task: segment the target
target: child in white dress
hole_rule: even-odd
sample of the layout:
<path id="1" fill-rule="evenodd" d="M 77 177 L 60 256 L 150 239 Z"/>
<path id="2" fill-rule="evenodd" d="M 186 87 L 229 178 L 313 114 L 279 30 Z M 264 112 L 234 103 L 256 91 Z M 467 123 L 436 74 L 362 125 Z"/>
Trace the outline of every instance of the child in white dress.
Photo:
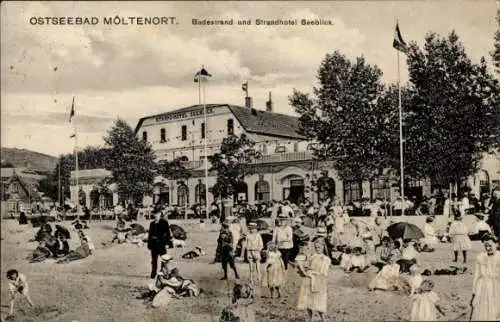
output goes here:
<path id="1" fill-rule="evenodd" d="M 265 266 L 265 272 L 267 276 L 266 281 L 266 285 L 270 290 L 270 294 L 272 299 L 274 296 L 274 292 L 275 290 L 279 299 L 281 296 L 280 291 L 280 287 L 284 285 L 285 279 L 285 269 L 283 261 L 280 253 L 277 249 L 275 244 L 271 243 L 268 243 L 268 248 L 266 261 Z"/>
<path id="2" fill-rule="evenodd" d="M 410 295 L 412 295 L 416 294 L 416 293 L 420 287 L 423 281 L 423 277 L 420 272 L 420 270 L 421 270 L 419 265 L 415 264 L 410 267 L 410 275 L 408 279 L 408 280 L 410 287 Z"/>
<path id="3" fill-rule="evenodd" d="M 455 221 L 451 223 L 449 230 L 449 235 L 451 239 L 453 244 L 454 258 L 454 262 L 458 262 L 458 256 L 459 252 L 462 252 L 463 258 L 463 262 L 466 263 L 467 261 L 467 251 L 471 249 L 471 241 L 468 235 L 468 230 L 466 225 L 462 221 L 462 217 L 459 212 L 455 210 Z"/>
<path id="4" fill-rule="evenodd" d="M 254 281 L 254 270 L 257 274 L 257 281 L 260 281 L 261 272 L 260 270 L 261 252 L 263 248 L 263 243 L 262 238 L 260 234 L 257 229 L 257 224 L 252 222 L 248 224 L 250 232 L 246 237 L 244 247 L 247 251 L 247 257 L 249 264 L 250 278 L 250 282 L 253 283 Z"/>
<path id="5" fill-rule="evenodd" d="M 11 298 L 9 316 L 12 316 L 14 312 L 14 306 L 15 302 L 19 296 L 24 297 L 33 308 L 34 305 L 29 295 L 29 288 L 26 276 L 14 269 L 7 270 L 7 277 L 9 280 L 9 290 L 11 294 Z"/>
<path id="6" fill-rule="evenodd" d="M 411 314 L 410 321 L 437 321 L 437 311 L 443 315 L 445 315 L 441 308 L 438 304 L 439 298 L 437 294 L 432 290 L 434 286 L 433 282 L 429 280 L 424 280 L 421 285 L 417 294 L 412 295 L 413 301 L 412 309 Z"/>

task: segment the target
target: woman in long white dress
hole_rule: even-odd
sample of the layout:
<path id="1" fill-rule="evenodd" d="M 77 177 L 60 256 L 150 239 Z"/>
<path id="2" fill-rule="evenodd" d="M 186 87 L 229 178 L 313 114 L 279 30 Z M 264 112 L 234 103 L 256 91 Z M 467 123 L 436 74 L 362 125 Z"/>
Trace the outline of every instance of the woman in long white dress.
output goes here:
<path id="1" fill-rule="evenodd" d="M 395 260 L 394 256 L 390 256 L 387 260 L 387 263 L 369 284 L 369 290 L 392 290 L 399 284 L 398 280 L 400 277 L 400 266 L 393 260 Z"/>
<path id="2" fill-rule="evenodd" d="M 302 283 L 299 291 L 297 307 L 298 310 L 307 310 L 309 318 L 309 321 L 312 321 L 314 312 L 318 312 L 322 322 L 325 321 L 324 317 L 327 307 L 327 280 L 331 262 L 330 258 L 324 254 L 324 244 L 318 239 L 314 244 L 314 254 L 311 256 L 303 263 L 298 263 L 299 272 L 302 277 Z"/>
<path id="3" fill-rule="evenodd" d="M 472 321 L 495 321 L 500 320 L 500 252 L 496 250 L 496 245 L 494 241 L 490 239 L 483 242 L 485 251 L 478 255 L 476 259 L 475 269 L 475 273 L 473 281 L 473 293 L 471 303 L 473 309 L 472 316 Z"/>

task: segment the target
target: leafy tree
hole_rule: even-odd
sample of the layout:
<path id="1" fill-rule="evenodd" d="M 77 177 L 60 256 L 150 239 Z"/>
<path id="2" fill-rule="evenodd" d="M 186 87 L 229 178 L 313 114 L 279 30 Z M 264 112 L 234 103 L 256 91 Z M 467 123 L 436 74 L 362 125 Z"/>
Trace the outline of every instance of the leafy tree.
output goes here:
<path id="1" fill-rule="evenodd" d="M 299 128 L 300 132 L 319 143 L 319 148 L 315 148 L 315 157 L 321 160 L 336 160 L 334 166 L 342 179 L 357 181 L 368 179 L 374 176 L 384 164 L 386 159 L 380 152 L 380 148 L 391 143 L 393 129 L 386 127 L 387 111 L 380 107 L 377 103 L 382 94 L 384 88 L 380 81 L 382 73 L 378 67 L 367 64 L 363 57 L 359 57 L 353 62 L 337 51 L 332 54 L 328 54 L 322 62 L 318 72 L 319 85 L 314 88 L 314 97 L 295 90 L 289 98 L 290 103 L 299 115 Z"/>
<path id="2" fill-rule="evenodd" d="M 235 187 L 244 182 L 244 177 L 252 173 L 250 165 L 253 159 L 259 157 L 259 153 L 253 149 L 255 143 L 244 134 L 240 136 L 232 135 L 223 139 L 219 152 L 207 157 L 212 166 L 210 170 L 217 170 L 217 179 L 216 183 L 212 189 L 212 192 L 216 198 L 227 198 L 235 193 Z"/>
<path id="3" fill-rule="evenodd" d="M 113 177 L 113 181 L 117 183 L 119 196 L 121 197 L 121 201 L 129 200 L 135 202 L 139 202 L 145 194 L 150 193 L 156 170 L 155 155 L 149 143 L 143 140 L 139 140 L 131 126 L 121 119 L 117 119 L 113 127 L 109 130 L 107 135 L 104 140 L 109 150 L 109 170 L 111 170 Z"/>
<path id="4" fill-rule="evenodd" d="M 185 167 L 185 163 L 189 160 L 186 156 L 178 157 L 171 161 L 166 160 L 162 160 L 158 162 L 158 171 L 162 176 L 171 180 L 175 180 L 188 179 L 191 175 L 190 171 Z"/>
<path id="5" fill-rule="evenodd" d="M 488 72 L 484 57 L 478 65 L 471 62 L 456 34 L 453 32 L 442 38 L 433 33 L 428 34 L 422 49 L 415 43 L 411 44 L 407 59 L 409 70 L 411 101 L 405 108 L 408 112 L 406 120 L 405 135 L 406 166 L 411 176 L 418 178 L 428 177 L 437 185 L 446 186 L 450 183 L 457 183 L 476 172 L 482 153 L 499 146 L 500 102 L 500 90 L 498 82 Z"/>

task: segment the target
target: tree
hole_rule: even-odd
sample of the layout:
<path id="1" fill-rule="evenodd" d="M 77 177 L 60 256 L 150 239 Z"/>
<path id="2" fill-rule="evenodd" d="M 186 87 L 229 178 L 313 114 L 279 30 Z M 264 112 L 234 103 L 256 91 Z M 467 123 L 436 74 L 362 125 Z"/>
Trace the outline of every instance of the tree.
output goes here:
<path id="1" fill-rule="evenodd" d="M 186 169 L 185 164 L 188 160 L 187 156 L 178 157 L 171 161 L 166 160 L 162 160 L 158 162 L 158 172 L 163 176 L 171 180 L 175 180 L 188 179 L 191 175 L 190 170 Z"/>
<path id="2" fill-rule="evenodd" d="M 497 74 L 500 74 L 500 10 L 498 10 L 496 20 L 497 20 L 498 28 L 495 34 L 494 49 L 492 53 L 492 57 L 495 68 Z"/>
<path id="3" fill-rule="evenodd" d="M 409 72 L 411 97 L 410 102 L 405 108 L 408 113 L 406 120 L 405 135 L 406 166 L 411 176 L 419 178 L 429 178 L 438 186 L 446 186 L 450 183 L 457 183 L 476 172 L 483 153 L 499 147 L 500 101 L 498 81 L 489 74 L 484 58 L 477 64 L 472 63 L 454 31 L 446 37 L 442 38 L 432 32 L 427 36 L 422 50 L 416 43 L 412 43 L 407 58 Z"/>
<path id="4" fill-rule="evenodd" d="M 252 173 L 250 165 L 253 159 L 260 155 L 253 148 L 256 143 L 249 139 L 245 134 L 241 134 L 241 136 L 231 135 L 223 139 L 219 152 L 207 157 L 212 166 L 210 170 L 217 170 L 217 179 L 216 183 L 212 189 L 215 198 L 227 198 L 234 194 L 236 187 L 240 184 L 244 182 L 244 177 Z"/>
<path id="5" fill-rule="evenodd" d="M 380 81 L 382 73 L 378 67 L 367 64 L 363 57 L 359 57 L 353 62 L 337 51 L 332 54 L 328 54 L 321 63 L 318 73 L 319 86 L 314 88 L 314 97 L 295 90 L 289 98 L 290 103 L 299 115 L 299 129 L 301 133 L 318 142 L 320 147 L 315 148 L 315 157 L 321 160 L 335 160 L 334 166 L 342 179 L 357 181 L 372 178 L 386 162 L 385 156 L 380 153 L 380 149 L 391 143 L 391 129 L 386 127 L 387 111 L 380 107 L 377 103 L 382 94 L 384 88 Z"/>
<path id="6" fill-rule="evenodd" d="M 126 200 L 137 202 L 141 201 L 144 195 L 150 193 L 156 171 L 155 156 L 150 144 L 144 140 L 139 140 L 131 126 L 127 124 L 124 120 L 117 119 L 113 127 L 109 130 L 107 135 L 104 140 L 109 151 L 109 166 L 113 176 L 113 181 L 118 185 L 118 193 L 123 203 Z"/>

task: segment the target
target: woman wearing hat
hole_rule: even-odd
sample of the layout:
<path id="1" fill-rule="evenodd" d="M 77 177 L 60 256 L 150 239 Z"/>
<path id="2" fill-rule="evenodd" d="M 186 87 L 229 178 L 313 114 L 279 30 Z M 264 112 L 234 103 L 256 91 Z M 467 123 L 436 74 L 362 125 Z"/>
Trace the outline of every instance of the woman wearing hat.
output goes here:
<path id="1" fill-rule="evenodd" d="M 457 209 L 454 209 L 454 216 L 455 220 L 451 224 L 449 228 L 449 235 L 452 241 L 454 254 L 454 262 L 458 262 L 458 256 L 459 252 L 462 252 L 463 258 L 463 262 L 466 263 L 467 261 L 467 251 L 471 249 L 471 241 L 468 235 L 468 230 L 466 225 L 462 221 L 462 217 L 460 213 Z"/>
<path id="2" fill-rule="evenodd" d="M 497 245 L 491 236 L 483 241 L 485 251 L 479 254 L 476 259 L 475 268 L 475 272 L 473 282 L 473 293 L 471 303 L 473 309 L 472 316 L 472 320 L 477 321 L 496 321 L 500 320 L 500 307 L 499 303 L 500 295 L 500 252 L 496 249 Z"/>

